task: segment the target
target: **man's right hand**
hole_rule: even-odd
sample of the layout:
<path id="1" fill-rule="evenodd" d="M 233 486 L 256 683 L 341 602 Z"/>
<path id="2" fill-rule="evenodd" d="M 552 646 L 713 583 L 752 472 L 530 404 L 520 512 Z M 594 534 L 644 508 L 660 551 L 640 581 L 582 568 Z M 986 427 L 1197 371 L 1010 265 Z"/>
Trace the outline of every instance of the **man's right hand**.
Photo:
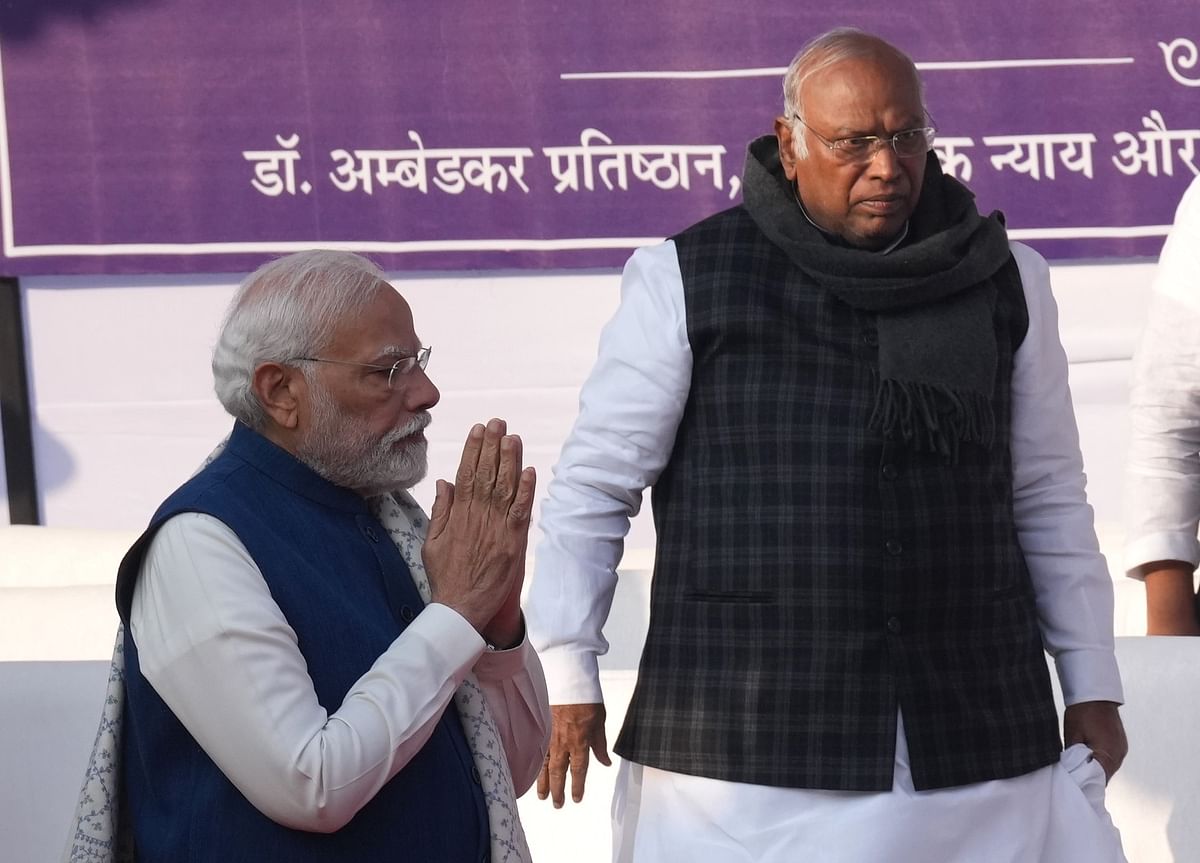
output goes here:
<path id="1" fill-rule="evenodd" d="M 566 777 L 569 768 L 571 776 L 572 799 L 577 803 L 582 801 L 589 762 L 589 749 L 602 765 L 612 766 L 607 749 L 605 726 L 606 713 L 603 703 L 551 705 L 552 726 L 550 749 L 537 782 L 537 796 L 543 800 L 550 796 L 556 809 L 563 806 Z"/>
<path id="2" fill-rule="evenodd" d="M 500 627 L 505 631 L 492 636 L 511 641 L 520 635 L 519 605 L 507 601 L 521 586 L 535 481 L 534 468 L 523 468 L 520 438 L 506 434 L 505 422 L 493 418 L 486 427 L 476 424 L 467 437 L 454 485 L 439 480 L 422 555 L 429 579 L 432 600 L 454 609 L 481 633 Z M 505 621 L 494 620 L 503 608 L 508 610 Z"/>

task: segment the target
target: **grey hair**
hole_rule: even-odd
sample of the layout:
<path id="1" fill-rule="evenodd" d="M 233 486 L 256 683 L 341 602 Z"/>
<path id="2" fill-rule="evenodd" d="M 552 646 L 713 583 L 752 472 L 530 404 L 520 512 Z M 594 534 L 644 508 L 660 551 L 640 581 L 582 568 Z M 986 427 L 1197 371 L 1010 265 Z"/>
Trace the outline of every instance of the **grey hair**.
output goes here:
<path id="1" fill-rule="evenodd" d="M 254 369 L 267 362 L 283 362 L 301 356 L 314 356 L 329 344 L 338 325 L 370 304 L 387 285 L 383 273 L 374 263 L 358 255 L 341 251 L 314 250 L 287 255 L 262 265 L 242 281 L 226 313 L 212 357 L 214 388 L 219 401 L 232 416 L 254 429 L 261 430 L 267 422 L 267 414 L 253 390 Z"/>
<path id="2" fill-rule="evenodd" d="M 825 32 L 806 43 L 794 57 L 783 78 L 784 113 L 787 120 L 794 128 L 798 117 L 802 117 L 801 88 L 810 77 L 838 63 L 854 58 L 878 57 L 881 52 L 890 52 L 907 64 L 917 85 L 919 98 L 923 111 L 925 107 L 924 85 L 913 60 L 905 53 L 884 40 L 855 27 L 840 27 Z M 804 135 L 793 135 L 797 158 L 807 158 L 808 146 Z"/>

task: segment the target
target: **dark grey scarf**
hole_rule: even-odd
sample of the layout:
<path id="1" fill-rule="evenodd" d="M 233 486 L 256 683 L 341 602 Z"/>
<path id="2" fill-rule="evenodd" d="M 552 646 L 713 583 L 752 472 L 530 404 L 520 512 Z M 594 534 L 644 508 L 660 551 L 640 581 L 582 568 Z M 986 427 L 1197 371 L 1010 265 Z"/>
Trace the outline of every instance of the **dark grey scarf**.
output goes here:
<path id="1" fill-rule="evenodd" d="M 918 450 L 936 452 L 955 461 L 960 442 L 968 441 L 991 447 L 996 436 L 991 401 L 997 361 L 993 316 L 997 290 L 992 278 L 1011 258 L 1002 213 L 980 217 L 969 189 L 942 173 L 936 154 L 929 153 L 921 195 L 909 223 L 908 236 L 900 247 L 885 255 L 834 244 L 806 219 L 783 172 L 774 136 L 763 136 L 749 145 L 743 180 L 744 206 L 760 230 L 815 282 L 855 309 L 878 314 L 879 388 L 869 426 Z"/>

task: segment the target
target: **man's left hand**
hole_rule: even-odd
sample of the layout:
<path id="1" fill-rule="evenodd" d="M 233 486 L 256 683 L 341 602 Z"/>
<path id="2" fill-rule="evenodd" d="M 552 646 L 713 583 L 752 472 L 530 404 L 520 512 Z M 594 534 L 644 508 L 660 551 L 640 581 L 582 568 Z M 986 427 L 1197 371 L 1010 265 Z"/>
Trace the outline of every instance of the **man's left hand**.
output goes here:
<path id="1" fill-rule="evenodd" d="M 1080 702 L 1066 708 L 1064 715 L 1064 740 L 1067 747 L 1077 743 L 1083 743 L 1093 750 L 1093 755 L 1104 769 L 1106 780 L 1110 780 L 1120 767 L 1128 751 L 1128 744 L 1116 703 L 1105 701 Z"/>

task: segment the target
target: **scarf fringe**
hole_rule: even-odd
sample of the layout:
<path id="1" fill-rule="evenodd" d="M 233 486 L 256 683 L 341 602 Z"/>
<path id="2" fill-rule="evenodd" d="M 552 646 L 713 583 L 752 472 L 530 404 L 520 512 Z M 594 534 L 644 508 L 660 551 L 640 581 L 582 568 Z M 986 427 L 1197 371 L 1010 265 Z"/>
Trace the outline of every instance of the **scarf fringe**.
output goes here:
<path id="1" fill-rule="evenodd" d="M 881 382 L 868 428 L 881 431 L 889 439 L 901 439 L 914 450 L 940 454 L 948 463 L 957 464 L 961 442 L 975 443 L 989 449 L 993 446 L 995 438 L 995 419 L 990 400 L 980 393 L 957 391 L 945 385 L 904 382 L 889 379 Z"/>

